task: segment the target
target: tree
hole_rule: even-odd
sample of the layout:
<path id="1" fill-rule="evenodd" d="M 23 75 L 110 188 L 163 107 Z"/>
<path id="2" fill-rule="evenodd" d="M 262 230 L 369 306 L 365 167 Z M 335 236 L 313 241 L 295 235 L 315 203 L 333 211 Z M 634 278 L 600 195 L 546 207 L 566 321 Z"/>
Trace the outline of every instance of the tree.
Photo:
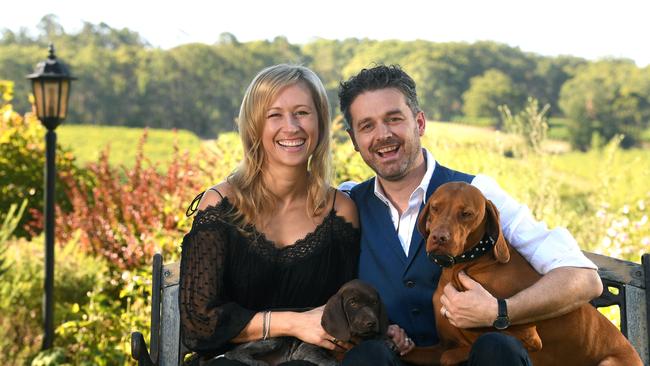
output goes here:
<path id="1" fill-rule="evenodd" d="M 470 83 L 470 87 L 463 95 L 464 104 L 463 109 L 467 117 L 478 118 L 493 118 L 497 127 L 501 127 L 499 111 L 498 107 L 505 104 L 514 105 L 519 109 L 518 95 L 512 81 L 508 75 L 496 69 L 490 69 L 480 76 L 471 79 Z"/>
<path id="2" fill-rule="evenodd" d="M 631 62 L 618 60 L 606 60 L 586 65 L 578 70 L 575 77 L 566 82 L 562 88 L 559 103 L 564 113 L 571 121 L 569 125 L 570 140 L 574 148 L 586 150 L 592 145 L 592 141 L 609 140 L 620 134 L 624 136 L 621 142 L 621 147 L 628 148 L 634 146 L 638 141 L 641 133 L 648 125 L 650 118 L 650 79 L 648 72 L 643 72 Z"/>

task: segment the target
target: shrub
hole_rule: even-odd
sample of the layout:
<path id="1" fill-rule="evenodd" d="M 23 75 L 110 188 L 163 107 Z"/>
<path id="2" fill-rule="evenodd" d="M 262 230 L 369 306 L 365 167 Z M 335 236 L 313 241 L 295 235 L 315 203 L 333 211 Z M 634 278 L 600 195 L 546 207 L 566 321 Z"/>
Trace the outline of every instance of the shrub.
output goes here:
<path id="1" fill-rule="evenodd" d="M 499 109 L 506 131 L 513 133 L 522 137 L 525 145 L 525 149 L 538 154 L 543 153 L 542 148 L 542 144 L 546 138 L 548 129 L 548 121 L 546 115 L 551 105 L 547 104 L 540 110 L 537 99 L 529 97 L 525 107 L 521 112 L 513 116 L 507 105 L 500 105 Z"/>
<path id="2" fill-rule="evenodd" d="M 0 80 L 0 90 L 5 96 L 4 101 L 0 108 L 0 222 L 4 220 L 4 216 L 12 204 L 29 199 L 26 213 L 19 222 L 14 234 L 20 237 L 27 237 L 39 233 L 39 226 L 32 226 L 32 234 L 25 228 L 26 223 L 34 220 L 34 212 L 42 208 L 45 156 L 45 129 L 33 114 L 28 113 L 24 117 L 13 111 L 10 94 L 11 84 Z M 57 146 L 56 153 L 56 168 L 58 173 L 56 185 L 62 187 L 60 176 L 60 172 L 67 172 L 76 176 L 82 176 L 81 170 L 76 166 L 74 157 L 69 150 Z M 70 210 L 70 206 L 65 193 L 62 189 L 57 189 L 55 200 L 64 211 Z"/>
<path id="3" fill-rule="evenodd" d="M 105 258 L 112 267 L 122 269 L 138 268 L 149 262 L 154 253 L 161 252 L 169 259 L 174 259 L 178 252 L 178 242 L 189 229 L 190 221 L 185 215 L 186 209 L 194 196 L 216 182 L 219 175 L 222 180 L 227 173 L 225 167 L 233 164 L 232 146 L 215 146 L 211 149 L 201 149 L 199 160 L 183 152 L 174 143 L 174 152 L 166 171 L 162 172 L 144 156 L 143 149 L 147 136 L 146 129 L 138 145 L 134 166 L 131 170 L 122 166 L 115 168 L 109 165 L 109 148 L 102 153 L 98 163 L 88 164 L 89 181 L 79 179 L 72 174 L 62 174 L 66 193 L 74 209 L 68 212 L 57 208 L 57 239 L 65 241 L 78 234 L 81 247 L 85 251 Z M 37 226 L 39 220 L 32 223 Z"/>
<path id="4" fill-rule="evenodd" d="M 75 303 L 70 306 L 70 311 L 79 316 L 56 327 L 55 345 L 59 348 L 64 350 L 66 362 L 76 365 L 120 365 L 127 364 L 130 359 L 130 333 L 135 330 L 142 331 L 148 340 L 151 300 L 151 270 L 136 269 L 132 271 L 106 271 L 98 273 L 98 277 L 94 287 L 88 293 L 88 301 L 81 305 Z"/>
<path id="5" fill-rule="evenodd" d="M 0 276 L 9 269 L 6 266 L 5 259 L 4 257 L 7 249 L 6 244 L 7 241 L 14 231 L 18 224 L 22 216 L 24 211 L 27 204 L 27 200 L 24 200 L 20 208 L 19 207 L 17 213 L 16 210 L 18 206 L 14 204 L 10 206 L 8 211 L 5 216 L 4 220 L 0 226 Z"/>
<path id="6" fill-rule="evenodd" d="M 4 274 L 0 283 L 0 335 L 0 364 L 26 364 L 40 348 L 42 340 L 42 321 L 43 277 L 44 273 L 43 262 L 43 241 L 41 236 L 32 241 L 21 239 L 8 242 L 7 259 L 11 269 Z M 99 260 L 89 257 L 78 251 L 78 244 L 73 241 L 57 247 L 55 261 L 54 300 L 55 325 L 80 317 L 71 311 L 73 303 L 84 305 L 88 301 L 86 293 L 92 289 L 98 280 L 97 273 L 105 270 L 106 266 Z"/>

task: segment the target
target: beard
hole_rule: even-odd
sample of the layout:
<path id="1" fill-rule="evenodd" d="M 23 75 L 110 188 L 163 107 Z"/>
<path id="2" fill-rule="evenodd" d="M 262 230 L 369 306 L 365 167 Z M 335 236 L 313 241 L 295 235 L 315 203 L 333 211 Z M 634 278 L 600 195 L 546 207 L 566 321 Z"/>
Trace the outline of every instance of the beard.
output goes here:
<path id="1" fill-rule="evenodd" d="M 378 177 L 388 181 L 398 181 L 405 177 L 414 167 L 419 154 L 422 154 L 422 150 L 417 129 L 414 135 L 402 141 L 396 141 L 396 138 L 389 141 L 383 142 L 377 146 L 371 148 L 369 156 L 362 156 L 367 165 L 373 170 Z M 376 151 L 387 145 L 397 143 L 399 143 L 400 155 L 397 161 L 386 163 L 381 162 L 381 159 L 377 159 Z"/>

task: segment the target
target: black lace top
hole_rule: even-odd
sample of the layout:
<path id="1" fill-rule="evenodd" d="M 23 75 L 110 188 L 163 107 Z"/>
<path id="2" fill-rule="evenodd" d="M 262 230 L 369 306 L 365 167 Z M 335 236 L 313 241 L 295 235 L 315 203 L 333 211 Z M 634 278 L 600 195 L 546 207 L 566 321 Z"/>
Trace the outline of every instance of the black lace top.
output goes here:
<path id="1" fill-rule="evenodd" d="M 218 205 L 199 212 L 195 218 L 191 231 L 183 238 L 182 249 L 179 300 L 183 341 L 188 348 L 205 355 L 222 353 L 232 347 L 228 342 L 240 333 L 257 311 L 268 309 L 317 307 L 323 305 L 329 297 L 335 293 L 341 285 L 356 276 L 359 252 L 359 231 L 337 214 L 333 207 L 321 224 L 303 238 L 289 246 L 278 248 L 261 233 L 251 226 L 245 235 L 224 215 L 234 208 L 226 197 Z"/>

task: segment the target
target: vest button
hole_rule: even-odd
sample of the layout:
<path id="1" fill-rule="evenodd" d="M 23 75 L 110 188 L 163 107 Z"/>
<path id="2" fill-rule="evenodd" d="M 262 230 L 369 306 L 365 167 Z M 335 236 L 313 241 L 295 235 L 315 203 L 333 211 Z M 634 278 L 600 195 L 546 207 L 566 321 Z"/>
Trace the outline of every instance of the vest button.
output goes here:
<path id="1" fill-rule="evenodd" d="M 414 309 L 411 309 L 411 313 L 414 315 L 419 315 L 420 313 L 420 309 L 416 308 L 412 308 Z"/>
<path id="2" fill-rule="evenodd" d="M 405 282 L 405 286 L 409 288 L 411 288 L 415 287 L 416 283 L 414 281 L 410 280 L 409 280 Z"/>

